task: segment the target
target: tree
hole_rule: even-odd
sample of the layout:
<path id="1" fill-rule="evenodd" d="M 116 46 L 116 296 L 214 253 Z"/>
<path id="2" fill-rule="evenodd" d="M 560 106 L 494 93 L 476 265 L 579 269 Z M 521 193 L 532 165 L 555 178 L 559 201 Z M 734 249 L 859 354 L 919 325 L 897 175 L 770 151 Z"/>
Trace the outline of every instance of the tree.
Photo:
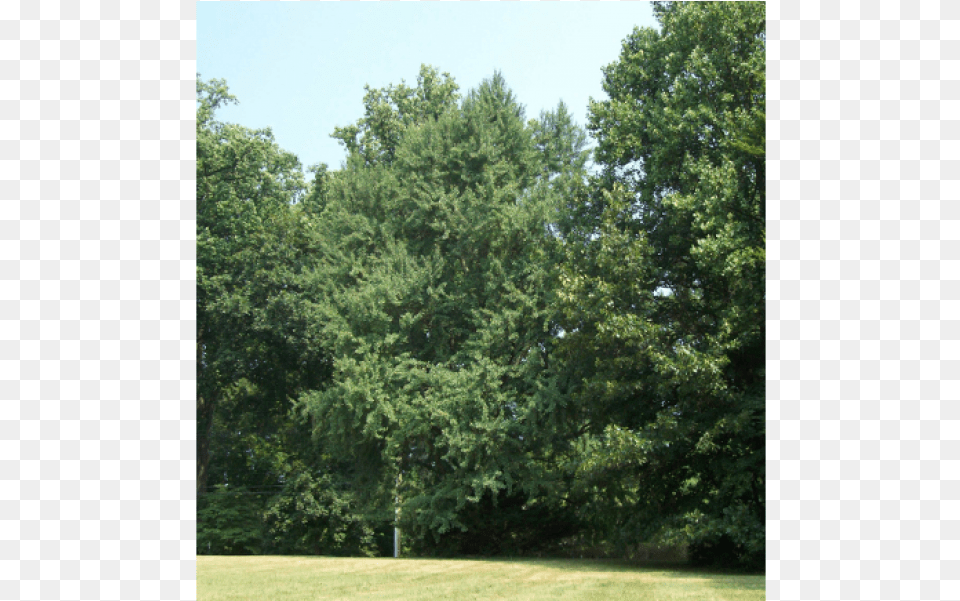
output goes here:
<path id="1" fill-rule="evenodd" d="M 235 446 L 250 449 L 253 440 L 269 436 L 286 415 L 288 397 L 300 382 L 315 385 L 324 373 L 313 365 L 303 370 L 305 360 L 313 358 L 309 342 L 302 339 L 292 307 L 297 265 L 302 249 L 302 222 L 294 205 L 307 192 L 297 158 L 277 147 L 269 130 L 254 130 L 214 120 L 216 109 L 235 100 L 222 80 L 204 81 L 198 77 L 197 90 L 197 297 L 198 495 L 208 488 L 212 445 L 220 438 L 247 437 L 249 442 Z M 220 473 L 228 470 L 233 443 L 223 442 L 218 460 Z M 263 482 L 236 482 L 232 484 L 257 485 Z M 243 450 L 236 447 L 234 454 L 244 458 Z"/>
<path id="2" fill-rule="evenodd" d="M 233 99 L 222 80 L 198 81 L 197 181 L 198 403 L 198 553 L 375 553 L 374 526 L 356 512 L 352 494 L 344 485 L 350 469 L 309 444 L 310 429 L 289 416 L 293 399 L 304 389 L 317 389 L 330 376 L 331 361 L 315 338 L 317 331 L 301 286 L 302 273 L 314 260 L 311 225 L 325 205 L 326 191 L 335 177 L 322 164 L 314 168 L 314 184 L 305 186 L 297 157 L 278 148 L 269 130 L 253 130 L 214 120 L 216 110 Z"/>
<path id="3" fill-rule="evenodd" d="M 362 164 L 370 166 L 383 162 L 388 163 L 392 162 L 401 139 L 408 127 L 431 120 L 435 120 L 450 109 L 455 108 L 459 99 L 458 86 L 448 73 L 440 74 L 436 68 L 423 65 L 418 75 L 416 88 L 410 88 L 403 82 L 397 86 L 389 86 L 383 89 L 375 89 L 365 86 L 364 106 L 365 114 L 356 124 L 344 127 L 337 127 L 332 135 L 344 145 L 351 160 L 359 160 Z"/>
<path id="4" fill-rule="evenodd" d="M 499 73 L 484 82 L 457 105 L 453 80 L 425 66 L 416 89 L 367 90 L 365 115 L 357 125 L 336 130 L 350 153 L 345 166 L 326 190 L 325 208 L 313 225 L 319 260 L 305 281 L 325 347 L 334 360 L 331 381 L 324 387 L 301 394 L 298 405 L 324 451 L 355 461 L 354 488 L 366 497 L 370 512 L 390 516 L 399 497 L 401 521 L 412 545 L 421 550 L 464 551 L 455 533 L 489 527 L 491 513 L 508 506 L 519 515 L 538 503 L 538 520 L 555 524 L 572 512 L 558 501 L 559 471 L 550 464 L 554 427 L 543 427 L 561 418 L 565 401 L 555 385 L 549 356 L 556 331 L 551 312 L 556 244 L 547 227 L 558 206 L 551 173 L 583 170 L 570 120 L 562 114 L 555 124 L 525 123 L 523 111 Z M 502 549 L 515 542 L 499 537 L 485 550 Z"/>
<path id="5" fill-rule="evenodd" d="M 587 134 L 583 129 L 576 125 L 565 103 L 561 100 L 555 109 L 550 111 L 542 111 L 538 120 L 532 120 L 529 125 L 532 130 L 535 145 L 540 153 L 543 173 L 547 178 L 566 174 L 575 177 L 582 177 L 590 157 L 590 152 L 587 148 Z"/>
<path id="6" fill-rule="evenodd" d="M 764 138 L 765 40 L 763 3 L 744 2 L 654 2 L 654 12 L 661 29 L 636 29 L 624 42 L 619 60 L 604 69 L 604 88 L 610 99 L 590 102 L 590 129 L 598 141 L 596 156 L 602 168 L 591 193 L 580 195 L 580 207 L 565 238 L 564 313 L 562 351 L 592 431 L 579 442 L 585 457 L 578 469 L 583 490 L 599 491 L 591 508 L 601 527 L 623 543 L 654 538 L 691 544 L 691 557 L 716 561 L 722 548 L 743 564 L 762 562 L 764 546 Z"/>

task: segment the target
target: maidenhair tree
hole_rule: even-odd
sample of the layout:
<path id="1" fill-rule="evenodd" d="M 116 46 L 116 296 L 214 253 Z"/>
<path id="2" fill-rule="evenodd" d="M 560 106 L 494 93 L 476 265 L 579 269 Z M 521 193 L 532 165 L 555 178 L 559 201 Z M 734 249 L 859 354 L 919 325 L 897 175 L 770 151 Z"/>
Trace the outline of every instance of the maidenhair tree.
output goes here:
<path id="1" fill-rule="evenodd" d="M 566 137 L 555 133 L 570 120 L 562 113 L 560 125 L 524 120 L 524 111 L 498 73 L 456 103 L 451 79 L 425 66 L 414 91 L 401 86 L 367 91 L 365 116 L 358 125 L 337 130 L 350 155 L 328 191 L 325 209 L 314 225 L 320 255 L 307 285 L 334 367 L 329 385 L 301 396 L 297 407 L 310 419 L 319 444 L 356 460 L 359 485 L 387 516 L 399 494 L 405 528 L 423 548 L 447 543 L 452 552 L 462 548 L 456 533 L 467 529 L 482 536 L 502 500 L 518 498 L 517 511 L 528 501 L 561 505 L 546 495 L 558 477 L 542 460 L 547 454 L 557 407 L 564 405 L 548 366 L 555 329 L 550 301 L 556 245 L 547 226 L 558 205 L 551 175 L 583 169 Z M 483 517 L 470 508 L 488 507 Z M 489 541 L 494 548 L 506 541 Z"/>

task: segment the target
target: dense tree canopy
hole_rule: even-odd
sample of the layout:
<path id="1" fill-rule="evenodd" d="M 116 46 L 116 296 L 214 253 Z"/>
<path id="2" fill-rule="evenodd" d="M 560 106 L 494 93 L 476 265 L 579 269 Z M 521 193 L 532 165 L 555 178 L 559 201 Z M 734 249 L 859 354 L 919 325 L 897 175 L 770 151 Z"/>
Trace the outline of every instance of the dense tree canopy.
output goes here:
<path id="1" fill-rule="evenodd" d="M 215 121 L 214 112 L 226 103 L 235 101 L 222 80 L 197 81 L 197 311 L 198 429 L 203 435 L 199 437 L 197 486 L 200 493 L 208 484 L 209 447 L 217 409 L 229 400 L 256 388 L 257 403 L 247 403 L 239 416 L 260 421 L 281 402 L 287 370 L 282 353 L 268 352 L 283 334 L 268 312 L 268 301 L 283 284 L 277 281 L 293 257 L 290 235 L 289 207 L 305 190 L 298 158 L 279 149 L 268 130 L 254 130 Z"/>
<path id="2" fill-rule="evenodd" d="M 302 388 L 314 389 L 329 377 L 329 361 L 306 327 L 298 283 L 308 253 L 306 187 L 297 157 L 278 148 L 269 130 L 253 130 L 215 120 L 215 110 L 234 100 L 223 81 L 197 79 L 197 451 L 198 551 L 245 553 L 273 550 L 316 552 L 325 548 L 312 541 L 292 545 L 284 535 L 284 518 L 264 521 L 264 511 L 287 504 L 291 496 L 302 502 L 302 488 L 315 481 L 325 486 L 323 495 L 342 497 L 343 482 L 313 470 L 336 462 L 302 441 L 309 440 L 309 430 L 290 418 L 290 401 Z M 324 515 L 300 515 L 300 527 L 329 528 Z M 369 533 L 363 533 L 363 541 L 351 539 L 342 544 L 369 549 Z"/>
<path id="3" fill-rule="evenodd" d="M 701 547 L 719 546 L 746 561 L 762 560 L 764 539 L 764 185 L 764 8 L 762 3 L 653 3 L 662 30 L 637 30 L 624 43 L 621 59 L 604 70 L 604 87 L 610 98 L 590 105 L 590 130 L 598 139 L 597 157 L 604 170 L 584 205 L 595 214 L 591 227 L 568 240 L 563 293 L 568 334 L 563 341 L 571 367 L 578 370 L 578 397 L 590 407 L 594 434 L 582 443 L 591 455 L 580 468 L 585 482 L 605 490 L 596 513 L 610 519 L 629 540 L 654 536 L 693 541 Z"/>
<path id="4" fill-rule="evenodd" d="M 583 550 L 586 544 L 627 555 L 646 542 L 688 548 L 692 559 L 756 566 L 764 551 L 764 8 L 762 3 L 653 3 L 660 29 L 637 29 L 624 41 L 620 58 L 601 73 L 608 99 L 590 102 L 588 128 L 597 143 L 592 176 L 586 136 L 563 103 L 530 119 L 499 72 L 463 94 L 451 75 L 424 65 L 415 84 L 367 90 L 358 122 L 334 129 L 348 156 L 339 170 L 319 164 L 306 184 L 296 158 L 278 148 L 268 130 L 255 131 L 215 121 L 215 110 L 232 99 L 223 81 L 198 81 L 197 163 L 198 227 L 198 552 L 378 554 L 391 553 L 391 528 L 402 527 L 405 551 L 422 554 L 505 554 Z"/>
<path id="5" fill-rule="evenodd" d="M 548 298 L 555 245 L 547 227 L 557 203 L 548 175 L 584 167 L 571 164 L 569 141 L 538 121 L 526 124 L 522 109 L 498 73 L 444 111 L 420 110 L 416 100 L 437 96 L 429 88 L 440 78 L 424 67 L 417 90 L 368 90 L 366 115 L 379 112 L 384 121 L 403 123 L 397 143 L 378 161 L 363 156 L 364 148 L 345 142 L 351 155 L 327 192 L 325 209 L 316 222 L 319 257 L 306 285 L 335 368 L 330 383 L 322 389 L 303 393 L 296 406 L 311 421 L 318 443 L 356 461 L 358 472 L 370 478 L 366 488 L 387 511 L 400 494 L 404 526 L 420 544 L 437 543 L 447 532 L 466 530 L 464 507 L 488 499 L 493 508 L 501 497 L 539 498 L 552 477 L 538 459 L 545 451 L 543 419 L 550 419 L 547 407 L 562 403 L 546 367 L 551 337 L 555 335 Z M 396 97 L 416 99 L 404 110 L 418 118 L 400 120 L 401 109 L 380 99 Z M 552 146 L 538 149 L 535 133 Z"/>

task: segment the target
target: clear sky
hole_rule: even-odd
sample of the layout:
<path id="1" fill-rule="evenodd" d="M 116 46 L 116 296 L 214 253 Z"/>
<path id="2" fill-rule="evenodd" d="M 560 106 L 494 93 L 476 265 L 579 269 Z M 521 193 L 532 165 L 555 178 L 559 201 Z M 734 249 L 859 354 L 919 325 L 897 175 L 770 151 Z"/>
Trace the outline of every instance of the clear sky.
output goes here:
<path id="1" fill-rule="evenodd" d="M 530 118 L 564 100 L 580 125 L 586 124 L 588 98 L 604 99 L 601 68 L 618 59 L 623 39 L 636 27 L 656 27 L 648 1 L 489 2 L 197 2 L 197 71 L 203 79 L 223 78 L 240 103 L 219 111 L 218 119 L 254 128 L 271 127 L 279 146 L 296 154 L 305 167 L 322 161 L 337 170 L 346 156 L 339 142 L 329 137 L 335 127 L 352 124 L 363 115 L 364 84 L 378 88 L 402 82 L 415 86 L 421 63 L 429 64 L 453 75 L 463 94 L 499 69 Z"/>

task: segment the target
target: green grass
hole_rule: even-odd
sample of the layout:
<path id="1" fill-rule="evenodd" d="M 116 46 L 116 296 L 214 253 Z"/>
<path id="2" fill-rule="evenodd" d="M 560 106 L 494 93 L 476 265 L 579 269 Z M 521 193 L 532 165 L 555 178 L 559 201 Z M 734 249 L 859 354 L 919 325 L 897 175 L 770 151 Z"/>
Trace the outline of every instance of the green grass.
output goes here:
<path id="1" fill-rule="evenodd" d="M 458 560 L 257 556 L 251 557 L 201 556 L 197 558 L 197 601 L 257 600 L 284 601 L 352 600 L 429 601 L 461 601 L 503 599 L 530 601 L 562 599 L 576 600 L 711 601 L 762 601 L 765 597 L 764 575 L 727 574 L 674 566 L 639 566 L 611 560 Z"/>

